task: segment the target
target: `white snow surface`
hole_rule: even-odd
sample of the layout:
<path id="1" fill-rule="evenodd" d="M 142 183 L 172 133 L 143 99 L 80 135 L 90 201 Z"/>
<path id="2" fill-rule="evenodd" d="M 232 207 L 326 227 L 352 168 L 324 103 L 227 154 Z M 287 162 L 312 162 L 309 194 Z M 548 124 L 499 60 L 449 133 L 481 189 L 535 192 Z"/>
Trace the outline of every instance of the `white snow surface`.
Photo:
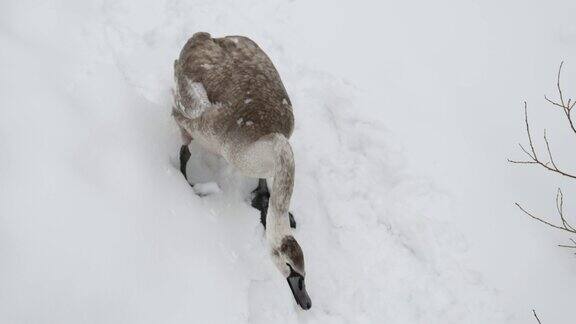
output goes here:
<path id="1" fill-rule="evenodd" d="M 514 201 L 528 202 L 530 209 L 553 216 L 555 187 L 563 187 L 568 210 L 574 210 L 576 187 L 538 169 L 508 166 L 504 158 L 521 156 L 514 143 L 524 140 L 521 101 L 527 99 L 535 127 L 548 128 L 556 148 L 571 144 L 560 115 L 544 103 L 543 93 L 554 95 L 555 69 L 565 59 L 565 88 L 576 85 L 576 1 L 413 1 L 404 3 L 372 1 L 306 1 L 61 0 L 11 1 L 0 3 L 0 323 L 532 323 L 534 307 L 544 323 L 572 323 L 576 262 L 571 253 L 555 246 L 568 240 L 564 234 L 548 230 L 524 216 L 513 205 Z M 291 207 L 298 224 L 295 234 L 305 253 L 308 290 L 314 304 L 310 311 L 302 311 L 293 300 L 288 286 L 269 259 L 258 211 L 250 207 L 248 197 L 257 180 L 240 177 L 220 159 L 191 144 L 192 159 L 188 169 L 192 182 L 217 183 L 206 197 L 197 196 L 178 170 L 179 131 L 171 118 L 172 64 L 188 37 L 200 30 L 216 36 L 245 35 L 256 41 L 273 60 L 290 95 L 297 124 L 291 141 L 295 154 L 297 175 Z M 560 151 L 557 158 L 569 167 L 576 157 Z"/>

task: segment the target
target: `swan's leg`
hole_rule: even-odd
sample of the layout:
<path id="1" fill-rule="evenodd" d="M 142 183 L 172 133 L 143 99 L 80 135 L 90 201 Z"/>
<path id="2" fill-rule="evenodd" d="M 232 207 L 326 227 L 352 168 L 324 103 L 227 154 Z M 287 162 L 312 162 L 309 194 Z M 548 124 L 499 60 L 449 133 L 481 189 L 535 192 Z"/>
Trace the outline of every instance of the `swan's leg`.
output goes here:
<path id="1" fill-rule="evenodd" d="M 251 204 L 252 206 L 260 211 L 260 219 L 262 224 L 266 229 L 266 217 L 268 208 L 270 193 L 267 184 L 266 179 L 259 179 L 258 187 L 253 191 L 254 197 Z M 292 228 L 296 228 L 296 223 L 292 213 L 289 212 L 290 225 Z"/>

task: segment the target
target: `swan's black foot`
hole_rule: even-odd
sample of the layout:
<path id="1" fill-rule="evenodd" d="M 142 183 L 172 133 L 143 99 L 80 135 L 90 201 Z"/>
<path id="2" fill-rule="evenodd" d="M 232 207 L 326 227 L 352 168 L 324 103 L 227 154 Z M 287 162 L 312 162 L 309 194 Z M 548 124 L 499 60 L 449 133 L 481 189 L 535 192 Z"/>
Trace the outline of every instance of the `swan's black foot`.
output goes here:
<path id="1" fill-rule="evenodd" d="M 186 179 L 188 179 L 186 173 L 186 167 L 189 160 L 191 156 L 191 154 L 189 150 L 188 145 L 182 145 L 180 151 L 179 155 L 180 163 L 180 170 Z"/>
<path id="2" fill-rule="evenodd" d="M 252 192 L 253 198 L 251 202 L 251 206 L 259 210 L 260 212 L 260 219 L 262 224 L 266 229 L 266 218 L 269 202 L 270 194 L 265 179 L 260 179 L 258 187 Z M 289 213 L 290 226 L 293 228 L 296 228 L 296 223 L 292 213 Z"/>
<path id="3" fill-rule="evenodd" d="M 266 218 L 269 201 L 269 197 L 270 195 L 264 179 L 260 179 L 258 187 L 252 192 L 253 198 L 251 202 L 251 206 L 259 210 L 260 212 L 260 219 L 263 226 L 266 227 Z"/>
<path id="4" fill-rule="evenodd" d="M 290 227 L 292 228 L 296 228 L 296 222 L 294 217 L 292 213 L 290 212 L 289 211 L 289 215 Z"/>

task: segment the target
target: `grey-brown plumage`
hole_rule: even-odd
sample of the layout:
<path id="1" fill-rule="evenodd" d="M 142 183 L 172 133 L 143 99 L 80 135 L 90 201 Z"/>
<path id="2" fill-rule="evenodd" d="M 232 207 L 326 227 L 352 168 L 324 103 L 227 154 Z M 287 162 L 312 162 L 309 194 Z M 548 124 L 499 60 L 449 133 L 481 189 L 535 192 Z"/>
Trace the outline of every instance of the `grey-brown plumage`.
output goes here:
<path id="1" fill-rule="evenodd" d="M 267 55 L 250 38 L 239 36 L 229 36 L 221 38 L 213 38 L 207 33 L 196 33 L 186 44 L 182 50 L 179 58 L 175 63 L 175 76 L 178 83 L 197 82 L 204 86 L 210 103 L 219 103 L 226 112 L 221 111 L 216 114 L 210 114 L 213 118 L 209 127 L 225 127 L 222 135 L 230 137 L 247 137 L 251 140 L 256 140 L 263 135 L 278 132 L 289 138 L 294 128 L 294 118 L 289 97 L 276 70 Z M 187 102 L 193 102 L 187 92 L 180 90 L 180 96 Z M 243 127 L 248 123 L 250 127 Z"/>
<path id="2" fill-rule="evenodd" d="M 184 144 L 181 153 L 181 170 L 185 173 L 186 156 L 190 155 L 187 146 L 192 139 L 212 152 L 222 156 L 239 171 L 248 176 L 264 179 L 272 184 L 266 219 L 266 236 L 271 249 L 271 258 L 286 278 L 298 303 L 306 310 L 312 306 L 304 287 L 304 260 L 302 251 L 290 228 L 288 212 L 293 189 L 295 171 L 293 153 L 288 140 L 294 129 L 294 117 L 290 100 L 278 73 L 268 56 L 249 38 L 240 36 L 229 36 L 221 38 L 213 38 L 207 33 L 196 33 L 185 45 L 174 65 L 176 88 L 174 94 L 173 116 L 180 127 Z"/>
<path id="3" fill-rule="evenodd" d="M 304 268 L 304 262 L 303 253 L 295 238 L 292 236 L 285 236 L 282 241 L 280 248 L 281 252 L 287 255 L 290 259 L 294 261 L 294 268 L 302 272 Z"/>

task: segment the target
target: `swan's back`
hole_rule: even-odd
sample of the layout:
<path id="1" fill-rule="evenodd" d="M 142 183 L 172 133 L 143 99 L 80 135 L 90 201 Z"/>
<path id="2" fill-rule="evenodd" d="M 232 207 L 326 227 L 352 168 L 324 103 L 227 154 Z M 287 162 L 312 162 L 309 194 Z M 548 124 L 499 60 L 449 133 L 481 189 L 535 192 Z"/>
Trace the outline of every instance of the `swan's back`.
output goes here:
<path id="1" fill-rule="evenodd" d="M 182 92 L 189 91 L 189 84 L 194 83 L 202 84 L 211 103 L 220 105 L 218 109 L 211 109 L 202 115 L 203 127 L 214 128 L 225 138 L 242 138 L 252 141 L 271 133 L 280 133 L 288 138 L 293 130 L 294 119 L 290 100 L 278 73 L 267 55 L 250 38 L 239 36 L 230 36 L 212 39 L 209 33 L 196 33 L 186 44 L 180 54 L 179 60 L 175 62 L 175 77 L 180 86 L 178 91 Z M 208 129 L 207 132 L 214 132 L 214 129 Z M 187 93 L 181 93 L 184 98 Z"/>

